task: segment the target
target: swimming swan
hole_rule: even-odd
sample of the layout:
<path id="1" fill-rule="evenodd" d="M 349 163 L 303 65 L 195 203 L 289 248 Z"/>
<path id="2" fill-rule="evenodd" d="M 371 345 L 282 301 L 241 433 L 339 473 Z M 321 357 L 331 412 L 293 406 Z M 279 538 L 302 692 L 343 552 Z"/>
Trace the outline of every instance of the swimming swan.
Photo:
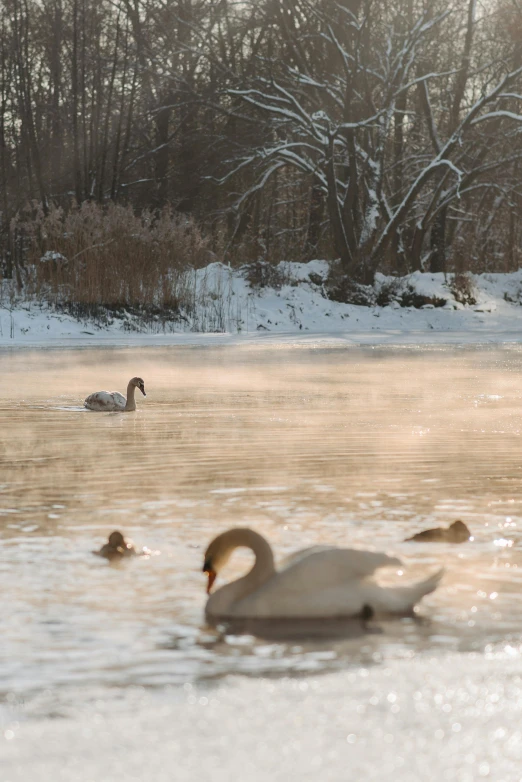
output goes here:
<path id="1" fill-rule="evenodd" d="M 378 568 L 401 566 L 400 560 L 384 553 L 324 546 L 317 546 L 299 551 L 287 560 L 281 569 L 275 569 L 273 551 L 264 537 L 249 528 L 234 528 L 216 537 L 207 548 L 203 568 L 208 577 L 206 619 L 211 625 L 226 619 L 274 619 L 279 618 L 298 619 L 349 617 L 379 614 L 408 614 L 423 596 L 436 590 L 443 573 L 442 569 L 423 581 L 403 586 L 381 586 L 370 578 Z M 213 583 L 236 547 L 249 547 L 256 556 L 254 565 L 248 574 L 222 587 L 211 594 Z"/>
<path id="2" fill-rule="evenodd" d="M 146 396 L 143 379 L 134 376 L 129 382 L 127 388 L 127 398 L 118 392 L 113 392 L 101 391 L 90 394 L 84 401 L 84 407 L 90 410 L 97 411 L 136 411 L 136 405 L 134 396 L 136 387 Z"/>

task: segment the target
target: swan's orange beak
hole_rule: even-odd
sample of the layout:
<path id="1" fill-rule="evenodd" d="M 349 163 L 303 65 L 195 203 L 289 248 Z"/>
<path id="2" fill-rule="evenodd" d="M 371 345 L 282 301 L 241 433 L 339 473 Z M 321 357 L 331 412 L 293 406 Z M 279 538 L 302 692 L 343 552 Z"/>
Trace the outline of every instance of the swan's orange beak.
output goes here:
<path id="1" fill-rule="evenodd" d="M 208 579 L 207 586 L 207 594 L 210 594 L 212 587 L 217 575 L 215 571 L 211 569 L 209 569 L 204 571 L 207 575 Z"/>

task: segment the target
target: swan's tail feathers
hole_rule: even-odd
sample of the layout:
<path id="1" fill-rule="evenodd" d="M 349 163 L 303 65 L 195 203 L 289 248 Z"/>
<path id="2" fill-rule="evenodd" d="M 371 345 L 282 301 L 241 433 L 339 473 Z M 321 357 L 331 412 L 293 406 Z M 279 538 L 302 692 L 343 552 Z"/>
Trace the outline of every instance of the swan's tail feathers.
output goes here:
<path id="1" fill-rule="evenodd" d="M 421 597 L 434 591 L 439 585 L 442 579 L 445 572 L 445 568 L 441 568 L 430 576 L 425 580 L 415 585 L 417 589 L 422 589 Z"/>
<path id="2" fill-rule="evenodd" d="M 402 587 L 397 587 L 386 590 L 389 598 L 388 605 L 388 610 L 394 613 L 407 613 L 411 612 L 416 604 L 425 596 L 435 591 L 439 584 L 444 574 L 443 568 L 434 573 L 423 581 L 415 583 Z"/>

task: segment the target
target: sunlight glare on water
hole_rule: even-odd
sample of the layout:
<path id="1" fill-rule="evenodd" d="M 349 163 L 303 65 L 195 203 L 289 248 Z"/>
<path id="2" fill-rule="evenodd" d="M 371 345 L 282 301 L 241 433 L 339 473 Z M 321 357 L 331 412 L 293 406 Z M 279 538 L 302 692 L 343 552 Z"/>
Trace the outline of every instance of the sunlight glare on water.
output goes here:
<path id="1" fill-rule="evenodd" d="M 522 522 L 521 445 L 522 352 L 516 347 L 501 349 L 332 349 L 308 347 L 250 347 L 207 347 L 9 351 L 1 352 L 0 421 L 0 591 L 9 598 L 0 607 L 0 695 L 9 707 L 23 702 L 34 716 L 47 716 L 112 687 L 147 687 L 218 681 L 226 674 L 317 674 L 429 655 L 488 653 L 520 644 L 522 568 L 520 526 Z M 285 644 L 213 633 L 204 627 L 205 580 L 201 570 L 204 550 L 211 537 L 233 525 L 251 525 L 269 538 L 279 556 L 316 543 L 383 548 L 405 559 L 412 579 L 444 565 L 448 570 L 442 587 L 422 603 L 423 621 L 388 621 L 363 638 Z M 84 396 L 101 389 L 125 391 L 128 378 L 137 374 L 144 378 L 147 398 L 137 394 L 137 413 L 92 413 L 81 408 Z M 460 546 L 401 543 L 404 537 L 425 528 L 449 523 L 460 517 L 473 530 L 474 542 Z M 114 567 L 91 554 L 116 527 L 153 554 Z M 237 552 L 227 570 L 230 578 L 240 574 L 250 562 L 249 553 Z"/>

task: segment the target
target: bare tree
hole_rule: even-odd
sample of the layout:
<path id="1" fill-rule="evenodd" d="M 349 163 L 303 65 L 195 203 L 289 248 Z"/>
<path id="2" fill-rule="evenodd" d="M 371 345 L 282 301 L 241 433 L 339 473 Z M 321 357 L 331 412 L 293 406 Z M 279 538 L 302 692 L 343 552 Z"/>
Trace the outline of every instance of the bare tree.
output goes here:
<path id="1" fill-rule="evenodd" d="M 370 282 L 379 265 L 394 263 L 399 252 L 417 265 L 427 231 L 431 228 L 431 253 L 435 269 L 444 267 L 446 210 L 483 176 L 509 165 L 514 157 L 490 142 L 521 117 L 503 107 L 510 98 L 505 92 L 519 81 L 520 69 L 492 59 L 481 66 L 481 72 L 470 73 L 476 3 L 467 0 L 467 27 L 459 67 L 416 72 L 417 63 L 427 58 L 433 43 L 454 24 L 451 11 L 416 8 L 412 2 L 397 3 L 380 22 L 376 16 L 376 4 L 370 1 L 336 4 L 334 13 L 326 3 L 321 6 L 299 0 L 303 15 L 316 21 L 315 35 L 329 49 L 328 70 L 319 71 L 296 41 L 299 65 L 269 63 L 268 72 L 247 88 L 229 91 L 269 120 L 270 134 L 262 145 L 240 161 L 221 181 L 225 184 L 246 166 L 255 166 L 258 180 L 236 202 L 240 209 L 277 173 L 293 166 L 324 192 L 334 246 L 348 275 Z M 421 93 L 424 131 L 421 145 L 410 149 L 407 125 L 415 110 L 410 95 Z M 452 85 L 449 118 L 444 120 L 446 107 L 441 100 L 448 82 Z M 469 100 L 475 91 L 478 99 Z"/>
<path id="2" fill-rule="evenodd" d="M 0 245 L 6 269 L 12 247 L 23 247 L 13 233 L 21 210 L 47 209 L 53 204 L 69 209 L 72 201 L 127 202 L 136 210 L 174 208 L 195 216 L 212 236 L 214 250 L 227 260 L 340 257 L 345 275 L 371 282 L 377 269 L 399 272 L 422 268 L 437 271 L 454 266 L 483 268 L 492 262 L 514 267 L 521 242 L 520 129 L 522 18 L 518 0 L 393 0 L 384 4 L 375 0 L 143 0 L 3 0 L 0 27 Z"/>

